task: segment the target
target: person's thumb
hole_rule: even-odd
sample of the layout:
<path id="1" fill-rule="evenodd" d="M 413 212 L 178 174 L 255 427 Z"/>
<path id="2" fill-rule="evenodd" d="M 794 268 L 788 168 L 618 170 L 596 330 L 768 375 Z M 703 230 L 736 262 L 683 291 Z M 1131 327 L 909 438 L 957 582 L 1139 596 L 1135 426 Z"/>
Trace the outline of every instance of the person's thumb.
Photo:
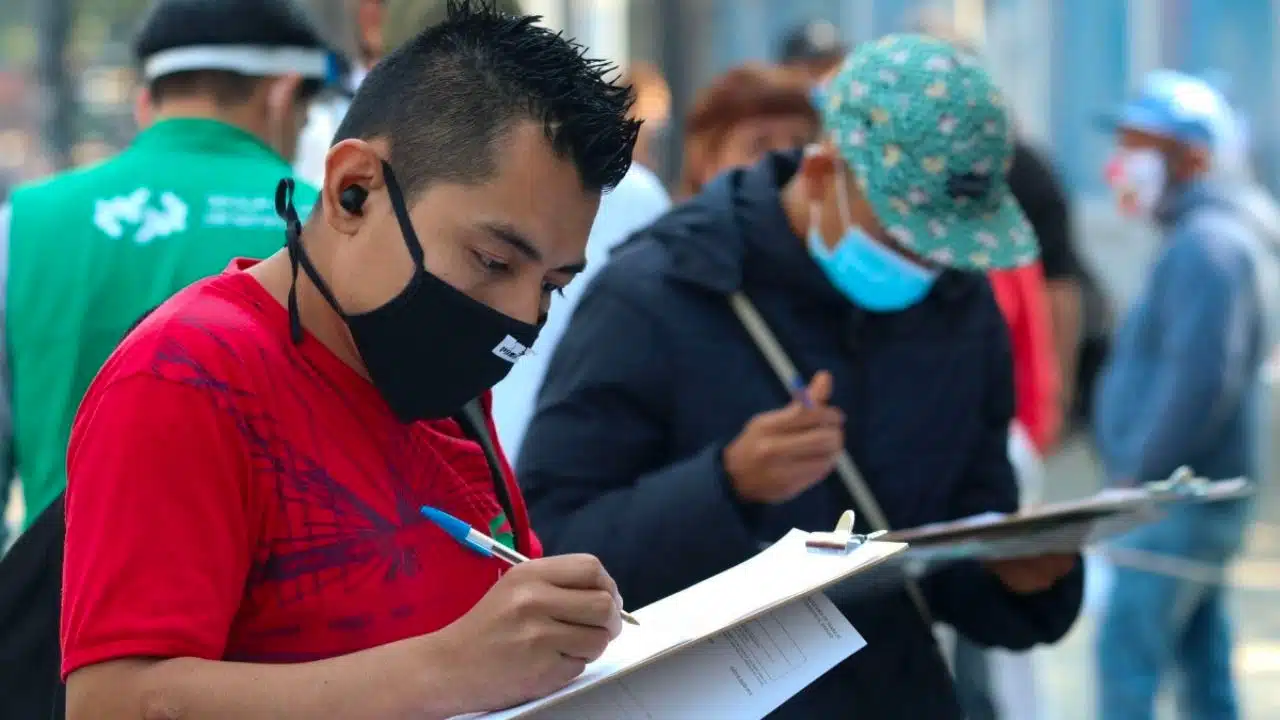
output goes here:
<path id="1" fill-rule="evenodd" d="M 825 405 L 830 401 L 833 390 L 833 380 L 831 374 L 827 371 L 823 370 L 815 374 L 807 389 L 808 397 L 814 405 Z"/>

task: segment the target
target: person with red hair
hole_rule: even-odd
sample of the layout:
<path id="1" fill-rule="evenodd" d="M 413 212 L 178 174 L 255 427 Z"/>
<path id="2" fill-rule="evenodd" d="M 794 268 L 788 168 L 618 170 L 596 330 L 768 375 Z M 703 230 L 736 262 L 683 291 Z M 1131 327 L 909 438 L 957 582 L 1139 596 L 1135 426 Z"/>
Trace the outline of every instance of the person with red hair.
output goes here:
<path id="1" fill-rule="evenodd" d="M 672 101 L 670 87 L 657 67 L 647 62 L 633 61 L 620 80 L 620 84 L 632 86 L 636 98 L 630 116 L 642 122 L 633 155 L 633 161 L 652 173 L 658 169 L 658 148 L 661 132 L 669 123 Z"/>
<path id="2" fill-rule="evenodd" d="M 797 72 L 761 64 L 747 64 L 728 71 L 699 93 L 686 120 L 683 165 L 678 194 L 684 199 L 698 194 L 706 183 L 726 170 L 752 165 L 769 152 L 801 147 L 815 139 L 819 130 L 819 118 L 810 98 L 808 79 Z"/>

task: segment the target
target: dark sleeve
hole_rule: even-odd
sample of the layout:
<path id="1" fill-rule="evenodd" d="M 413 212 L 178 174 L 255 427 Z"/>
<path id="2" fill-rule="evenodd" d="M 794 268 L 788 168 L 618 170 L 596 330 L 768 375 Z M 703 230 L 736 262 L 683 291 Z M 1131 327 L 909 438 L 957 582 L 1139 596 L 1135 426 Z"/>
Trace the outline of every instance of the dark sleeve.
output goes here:
<path id="1" fill-rule="evenodd" d="M 1017 201 L 1029 220 L 1040 245 L 1042 266 L 1046 281 L 1078 279 L 1079 263 L 1073 246 L 1070 208 L 1066 193 L 1050 165 L 1029 147 L 1019 144 L 1015 150 L 1014 162 L 1009 174 L 1010 187 Z"/>
<path id="2" fill-rule="evenodd" d="M 517 474 L 529 507 L 532 524 L 548 554 L 583 552 L 597 555 L 618 584 L 629 608 L 640 608 L 748 559 L 756 550 L 722 467 L 723 443 L 714 443 L 674 462 L 669 456 L 667 435 L 676 388 L 669 360 L 672 350 L 654 315 L 621 299 L 598 284 L 583 297 L 553 357 L 518 459 Z"/>
<path id="3" fill-rule="evenodd" d="M 1083 561 L 1078 559 L 1076 568 L 1049 590 L 1033 595 L 1019 595 L 1008 591 L 998 578 L 975 561 L 962 561 L 938 572 L 925 580 L 925 593 L 937 619 L 951 625 L 968 638 L 980 644 L 1020 650 L 1061 639 L 1074 623 L 1083 598 Z M 986 429 L 964 479 L 951 502 L 951 516 L 959 518 L 991 511 L 1014 512 L 1018 505 L 1017 483 L 1008 456 L 1008 431 L 1014 408 L 1011 352 L 1007 333 L 998 322 L 991 322 L 986 345 L 989 349 L 987 369 Z M 995 321 L 1000 319 L 992 298 L 990 311 Z"/>

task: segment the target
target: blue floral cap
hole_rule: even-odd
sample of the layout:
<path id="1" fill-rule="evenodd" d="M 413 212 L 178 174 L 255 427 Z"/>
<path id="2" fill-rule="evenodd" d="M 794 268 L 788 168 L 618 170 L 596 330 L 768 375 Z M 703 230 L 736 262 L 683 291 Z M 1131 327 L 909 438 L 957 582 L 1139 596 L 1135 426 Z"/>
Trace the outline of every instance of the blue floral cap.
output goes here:
<path id="1" fill-rule="evenodd" d="M 975 56 L 941 39 L 917 35 L 891 35 L 855 49 L 826 88 L 825 127 L 854 174 L 882 226 L 902 246 L 943 266 L 965 270 L 986 270 L 1019 267 L 1035 261 L 1039 247 L 1029 223 L 1008 188 L 1006 176 L 1013 159 L 1014 137 L 1003 96 Z"/>

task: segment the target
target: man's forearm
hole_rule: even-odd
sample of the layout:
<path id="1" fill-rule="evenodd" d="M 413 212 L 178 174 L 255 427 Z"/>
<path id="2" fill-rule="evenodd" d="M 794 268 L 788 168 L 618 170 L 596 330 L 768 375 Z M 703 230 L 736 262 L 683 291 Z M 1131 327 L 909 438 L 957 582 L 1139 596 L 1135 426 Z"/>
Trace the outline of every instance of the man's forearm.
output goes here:
<path id="1" fill-rule="evenodd" d="M 436 720 L 467 712 L 465 698 L 459 697 L 467 685 L 454 677 L 458 669 L 448 667 L 447 658 L 433 647 L 430 636 L 407 640 L 337 658 L 299 664 L 277 665 L 224 662 L 190 658 L 114 661 L 76 671 L 68 678 L 67 720 L 209 720 L 229 718 L 240 720 L 285 720 L 339 717 L 348 720 Z"/>

